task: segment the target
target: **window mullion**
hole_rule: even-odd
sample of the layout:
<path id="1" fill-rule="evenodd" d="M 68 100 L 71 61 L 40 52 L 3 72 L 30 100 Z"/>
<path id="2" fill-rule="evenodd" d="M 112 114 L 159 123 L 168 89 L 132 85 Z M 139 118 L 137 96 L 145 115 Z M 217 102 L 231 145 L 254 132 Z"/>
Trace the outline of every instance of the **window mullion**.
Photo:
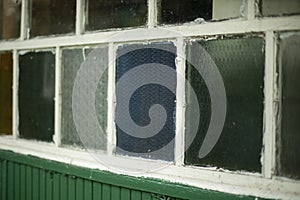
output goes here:
<path id="1" fill-rule="evenodd" d="M 177 38 L 176 42 L 177 50 L 176 65 L 177 77 L 176 98 L 176 123 L 175 144 L 175 161 L 176 165 L 183 165 L 184 161 L 184 156 L 185 148 L 184 141 L 185 119 L 185 66 L 185 58 L 184 41 L 182 37 L 181 38 Z"/>
<path id="2" fill-rule="evenodd" d="M 18 52 L 19 51 L 15 50 L 13 52 L 13 88 L 12 86 L 13 94 L 13 101 L 12 105 L 13 107 L 12 109 L 13 113 L 12 126 L 13 136 L 14 138 L 18 138 L 19 136 L 19 128 L 18 130 L 19 122 L 19 117 L 18 104 L 18 100 L 19 74 L 19 61 Z"/>
<path id="3" fill-rule="evenodd" d="M 255 19 L 256 11 L 256 0 L 246 0 L 245 7 L 246 5 L 246 19 L 251 20 Z"/>
<path id="4" fill-rule="evenodd" d="M 24 40 L 28 38 L 29 22 L 29 0 L 24 0 L 22 1 L 21 10 L 21 22 L 20 35 L 20 39 L 23 40 Z"/>
<path id="5" fill-rule="evenodd" d="M 76 24 L 75 22 L 76 26 L 76 35 L 82 35 L 80 34 L 84 33 L 85 29 L 84 22 L 85 24 L 85 1 L 87 0 L 77 0 L 76 3 Z"/>
<path id="6" fill-rule="evenodd" d="M 107 151 L 108 155 L 112 155 L 116 146 L 116 133 L 114 120 L 115 118 L 115 108 L 116 104 L 115 89 L 115 47 L 114 43 L 109 43 L 108 57 L 108 85 L 107 90 L 108 88 L 107 95 L 108 106 L 107 119 Z"/>
<path id="7" fill-rule="evenodd" d="M 265 113 L 264 130 L 263 143 L 264 147 L 263 156 L 263 175 L 268 178 L 271 178 L 273 174 L 275 166 L 275 155 L 276 123 L 277 106 L 276 101 L 276 94 L 278 90 L 278 86 L 276 82 L 276 39 L 273 31 L 266 32 L 265 63 L 264 93 L 265 95 Z"/>
<path id="8" fill-rule="evenodd" d="M 62 100 L 61 91 L 61 71 L 62 73 L 61 66 L 61 50 L 59 46 L 57 46 L 55 50 L 55 98 L 54 96 L 55 102 L 55 108 L 54 117 L 55 115 L 54 124 L 54 133 L 53 140 L 56 146 L 60 146 L 61 144 L 61 109 L 62 105 L 61 104 Z"/>
<path id="9" fill-rule="evenodd" d="M 157 7 L 157 0 L 148 0 L 148 20 L 147 22 L 148 28 L 152 28 L 157 26 L 157 18 L 158 14 Z"/>

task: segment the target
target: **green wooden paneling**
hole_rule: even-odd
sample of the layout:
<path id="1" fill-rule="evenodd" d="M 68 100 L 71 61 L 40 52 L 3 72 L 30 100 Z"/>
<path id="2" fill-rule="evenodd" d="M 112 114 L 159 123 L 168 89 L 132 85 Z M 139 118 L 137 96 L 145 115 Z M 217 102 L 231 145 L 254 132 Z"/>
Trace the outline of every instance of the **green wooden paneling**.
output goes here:
<path id="1" fill-rule="evenodd" d="M 254 199 L 256 197 L 240 196 L 202 189 L 184 185 L 172 183 L 156 179 L 140 178 L 114 174 L 109 172 L 92 169 L 84 168 L 29 156 L 18 154 L 8 151 L 0 150 L 0 172 L 1 170 L 0 182 L 1 200 L 22 199 L 30 200 L 35 199 L 44 200 L 63 200 L 67 199 L 72 200 L 157 200 L 165 199 L 172 200 L 190 199 L 192 200 L 211 199 Z"/>

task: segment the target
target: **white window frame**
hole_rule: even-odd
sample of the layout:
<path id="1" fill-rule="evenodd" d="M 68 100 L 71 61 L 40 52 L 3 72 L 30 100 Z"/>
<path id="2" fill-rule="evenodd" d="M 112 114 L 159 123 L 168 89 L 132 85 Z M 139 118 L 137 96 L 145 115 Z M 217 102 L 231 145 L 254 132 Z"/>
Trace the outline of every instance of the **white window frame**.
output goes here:
<path id="1" fill-rule="evenodd" d="M 162 35 L 148 34 L 131 37 L 111 38 L 116 34 L 121 33 L 121 30 L 113 30 L 102 32 L 92 32 L 84 33 L 84 12 L 85 0 L 77 0 L 75 35 L 55 36 L 28 39 L 28 5 L 29 0 L 22 0 L 20 39 L 8 41 L 0 41 L 0 52 L 13 51 L 13 136 L 0 136 L 0 148 L 24 154 L 29 154 L 43 158 L 90 168 L 97 168 L 103 170 L 107 170 L 118 173 L 126 173 L 127 169 L 138 172 L 130 175 L 157 178 L 186 184 L 202 188 L 242 195 L 249 195 L 268 198 L 297 199 L 300 195 L 300 181 L 276 176 L 275 171 L 276 147 L 275 143 L 277 122 L 277 111 L 280 87 L 277 81 L 276 61 L 277 49 L 276 32 L 300 30 L 300 15 L 260 18 L 256 16 L 256 0 L 245 1 L 247 10 L 245 18 L 200 24 L 190 24 L 159 26 L 169 31 L 170 34 Z M 114 120 L 115 98 L 114 90 L 115 76 L 114 62 L 116 51 L 116 46 L 119 42 L 126 43 L 162 40 L 174 40 L 179 58 L 177 65 L 178 73 L 184 75 L 185 67 L 184 56 L 184 38 L 232 34 L 243 34 L 247 33 L 263 33 L 265 37 L 264 113 L 264 122 L 262 154 L 261 158 L 262 168 L 262 173 L 253 173 L 242 171 L 233 171 L 204 167 L 184 166 L 184 158 L 180 156 L 176 159 L 174 164 L 168 162 L 123 156 L 114 156 L 114 148 L 108 148 L 106 153 L 101 155 L 102 163 L 98 162 L 88 152 L 77 149 L 65 148 L 61 147 L 61 66 L 61 49 L 72 46 L 80 46 L 99 44 L 107 44 L 109 53 L 108 61 L 111 65 L 109 69 L 108 94 L 108 104 L 107 133 L 109 142 L 116 142 Z M 19 52 L 29 50 L 41 50 L 55 48 L 56 67 L 55 78 L 55 118 L 53 143 L 28 140 L 19 138 L 18 125 L 18 90 L 19 68 Z M 184 154 L 184 105 L 176 103 L 176 112 L 175 158 Z M 138 28 L 133 30 L 145 30 L 150 31 L 158 26 L 157 20 L 157 0 L 148 0 L 148 20 L 146 28 Z M 177 99 L 181 98 L 179 102 L 184 102 L 184 83 L 177 81 Z M 161 170 L 141 173 L 149 167 L 155 167 Z M 108 167 L 113 166 L 124 168 L 124 172 Z M 181 33 L 182 37 L 170 32 Z"/>

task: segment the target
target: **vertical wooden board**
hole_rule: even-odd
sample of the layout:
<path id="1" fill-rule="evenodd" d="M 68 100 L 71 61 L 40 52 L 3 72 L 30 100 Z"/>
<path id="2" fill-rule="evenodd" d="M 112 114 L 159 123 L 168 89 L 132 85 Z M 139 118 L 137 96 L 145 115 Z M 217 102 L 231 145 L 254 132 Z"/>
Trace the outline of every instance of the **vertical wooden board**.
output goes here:
<path id="1" fill-rule="evenodd" d="M 101 199 L 102 195 L 102 184 L 98 182 L 93 182 L 93 200 L 101 200 L 102 198 Z"/>
<path id="2" fill-rule="evenodd" d="M 34 167 L 33 169 L 32 167 L 32 194 L 33 200 L 37 200 L 41 199 L 39 197 L 39 169 Z"/>
<path id="3" fill-rule="evenodd" d="M 20 165 L 20 197 L 22 197 L 21 199 L 25 198 L 26 196 L 26 166 L 24 165 Z"/>
<path id="4" fill-rule="evenodd" d="M 84 200 L 84 193 L 83 186 L 84 188 L 84 183 L 82 178 L 77 178 L 76 181 L 76 200 Z"/>
<path id="5" fill-rule="evenodd" d="M 7 197 L 7 162 L 5 159 L 2 163 L 2 172 L 1 170 L 2 176 L 2 185 L 3 183 L 1 194 L 2 192 L 1 196 L 3 200 L 5 200 Z"/>
<path id="6" fill-rule="evenodd" d="M 131 200 L 141 200 L 141 192 L 136 190 L 131 190 Z"/>
<path id="7" fill-rule="evenodd" d="M 109 189 L 111 189 L 110 185 L 106 184 L 103 184 L 102 187 L 102 200 L 110 200 L 111 198 L 111 190 Z"/>
<path id="8" fill-rule="evenodd" d="M 26 166 L 26 188 L 25 186 L 26 190 L 26 199 L 31 200 L 32 198 L 32 167 L 30 166 Z"/>
<path id="9" fill-rule="evenodd" d="M 86 180 L 88 179 L 84 180 L 84 200 L 92 200 L 92 194 L 93 196 L 92 191 L 92 181 L 90 180 Z"/>
<path id="10" fill-rule="evenodd" d="M 46 200 L 52 200 L 53 198 L 53 172 L 51 171 L 47 171 L 46 174 Z"/>
<path id="11" fill-rule="evenodd" d="M 16 163 L 15 162 L 14 173 L 15 173 L 14 176 L 15 174 L 14 180 L 15 178 L 14 183 L 14 189 L 15 193 L 14 191 L 15 196 L 14 199 L 19 200 L 20 198 L 20 164 Z"/>
<path id="12" fill-rule="evenodd" d="M 76 196 L 75 197 L 76 186 L 75 188 L 76 184 L 75 180 L 76 180 L 74 176 L 69 176 L 68 179 L 68 199 L 71 200 L 75 200 Z"/>
<path id="13" fill-rule="evenodd" d="M 55 200 L 59 200 L 60 198 L 60 178 L 61 174 L 55 172 L 53 176 L 53 199 Z"/>
<path id="14" fill-rule="evenodd" d="M 120 200 L 120 187 L 116 186 L 111 186 L 111 199 L 114 200 Z"/>
<path id="15" fill-rule="evenodd" d="M 8 162 L 8 169 L 7 169 L 8 171 L 7 176 L 8 174 L 7 187 L 7 197 L 9 200 L 14 198 L 14 164 L 12 162 Z"/>
<path id="16" fill-rule="evenodd" d="M 121 200 L 130 200 L 131 198 L 131 194 L 129 189 L 125 188 L 121 188 L 121 192 L 120 190 L 121 196 Z"/>
<path id="17" fill-rule="evenodd" d="M 64 174 L 61 174 L 60 177 L 60 199 L 63 200 L 67 200 L 68 198 L 68 176 Z"/>
<path id="18" fill-rule="evenodd" d="M 142 200 L 152 200 L 152 198 L 151 193 L 146 192 L 142 192 Z"/>
<path id="19" fill-rule="evenodd" d="M 44 169 L 40 169 L 39 172 L 39 198 L 42 199 L 46 199 L 46 171 Z"/>

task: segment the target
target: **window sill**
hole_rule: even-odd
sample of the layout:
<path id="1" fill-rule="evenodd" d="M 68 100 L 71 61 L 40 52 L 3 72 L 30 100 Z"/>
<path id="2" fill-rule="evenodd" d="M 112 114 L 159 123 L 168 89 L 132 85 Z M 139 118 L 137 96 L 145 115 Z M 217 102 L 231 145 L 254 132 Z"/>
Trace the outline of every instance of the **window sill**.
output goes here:
<path id="1" fill-rule="evenodd" d="M 138 158 L 134 158 L 123 156 L 110 156 L 102 152 L 95 154 L 79 149 L 68 149 L 56 146 L 55 144 L 30 140 L 18 139 L 14 139 L 13 136 L 0 136 L 0 149 L 9 150 L 18 153 L 35 156 L 42 158 L 83 167 L 104 170 L 119 174 L 124 174 L 139 177 L 143 177 L 156 178 L 189 185 L 201 188 L 241 195 L 252 195 L 267 198 L 271 198 L 294 199 L 299 197 L 300 193 L 299 189 L 300 185 L 300 181 L 291 180 L 286 178 L 274 177 L 270 179 L 264 178 L 261 174 L 245 172 L 235 172 L 220 170 L 214 168 L 210 168 L 186 166 L 175 166 L 173 163 L 167 162 L 149 160 Z"/>

